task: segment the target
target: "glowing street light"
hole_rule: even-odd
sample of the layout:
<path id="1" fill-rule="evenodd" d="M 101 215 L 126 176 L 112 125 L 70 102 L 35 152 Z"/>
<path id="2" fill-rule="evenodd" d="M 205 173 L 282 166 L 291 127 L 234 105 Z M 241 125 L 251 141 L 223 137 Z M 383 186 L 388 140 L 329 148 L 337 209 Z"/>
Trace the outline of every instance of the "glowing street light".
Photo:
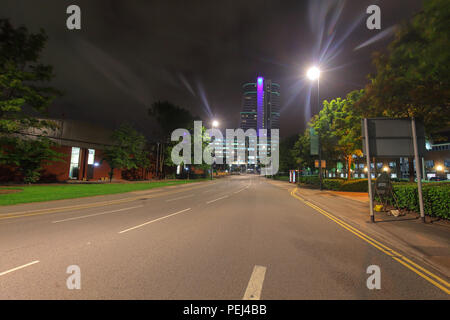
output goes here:
<path id="1" fill-rule="evenodd" d="M 213 120 L 212 123 L 212 127 L 217 128 L 219 126 L 219 122 L 217 120 Z"/>
<path id="2" fill-rule="evenodd" d="M 389 170 L 390 169 L 386 166 L 384 166 L 383 169 L 384 172 L 388 172 Z"/>
<path id="3" fill-rule="evenodd" d="M 318 96 L 317 102 L 318 114 L 320 111 L 320 69 L 317 67 L 313 66 L 308 69 L 307 73 L 307 77 L 312 81 L 317 81 L 317 98 Z M 318 148 L 319 146 L 319 181 L 320 189 L 322 192 L 322 161 L 320 137 L 319 135 Z"/>
<path id="4" fill-rule="evenodd" d="M 439 165 L 436 167 L 437 171 L 443 171 L 443 166 L 441 165 Z"/>
<path id="5" fill-rule="evenodd" d="M 307 77 L 312 81 L 318 80 L 320 76 L 320 69 L 316 67 L 312 67 L 308 69 L 307 73 Z"/>

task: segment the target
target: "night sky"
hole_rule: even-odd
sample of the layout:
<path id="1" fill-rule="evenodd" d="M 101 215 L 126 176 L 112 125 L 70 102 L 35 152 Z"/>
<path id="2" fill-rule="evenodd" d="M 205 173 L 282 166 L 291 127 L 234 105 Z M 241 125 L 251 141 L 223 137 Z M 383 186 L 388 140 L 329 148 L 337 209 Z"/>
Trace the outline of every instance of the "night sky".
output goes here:
<path id="1" fill-rule="evenodd" d="M 23 24 L 34 31 L 44 27 L 50 39 L 44 53 L 44 62 L 54 65 L 56 77 L 53 85 L 64 91 L 65 95 L 57 100 L 50 110 L 51 116 L 83 120 L 114 128 L 124 121 L 131 123 L 151 139 L 158 126 L 146 113 L 153 101 L 168 100 L 185 108 L 206 120 L 217 117 L 222 127 L 235 128 L 239 126 L 243 82 L 254 81 L 259 74 L 281 84 L 281 137 L 302 131 L 311 113 L 308 98 L 311 84 L 304 78 L 307 66 L 318 63 L 324 71 L 321 77 L 320 94 L 322 99 L 344 96 L 348 91 L 365 87 L 367 74 L 372 71 L 371 52 L 385 48 L 391 38 L 389 28 L 410 17 L 421 9 L 421 0 L 350 0 L 346 1 L 322 0 L 303 1 L 299 0 L 251 0 L 159 1 L 89 0 L 83 1 L 43 0 L 1 0 L 0 18 L 10 18 L 14 25 Z M 82 13 L 82 29 L 71 31 L 66 28 L 66 7 L 71 4 L 80 5 Z M 381 7 L 382 30 L 368 30 L 366 26 L 366 8 L 373 3 Z M 354 49 L 377 35 L 383 39 L 358 49 Z"/>

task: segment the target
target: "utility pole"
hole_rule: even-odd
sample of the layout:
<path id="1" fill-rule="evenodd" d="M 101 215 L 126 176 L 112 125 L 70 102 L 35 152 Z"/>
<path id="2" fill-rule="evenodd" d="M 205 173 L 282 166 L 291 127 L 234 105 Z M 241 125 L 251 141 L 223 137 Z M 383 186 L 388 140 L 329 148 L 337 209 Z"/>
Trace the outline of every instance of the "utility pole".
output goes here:
<path id="1" fill-rule="evenodd" d="M 420 215 L 422 219 L 423 222 L 425 222 L 424 207 L 423 202 L 422 187 L 422 183 L 421 178 L 422 180 L 420 161 L 418 151 L 417 135 L 415 118 L 413 117 L 412 116 L 411 123 L 412 127 L 413 143 L 414 149 L 415 163 L 417 180 L 419 201 Z"/>
<path id="2" fill-rule="evenodd" d="M 319 156 L 319 177 L 320 191 L 324 190 L 323 189 L 322 180 L 322 156 L 321 145 L 320 132 L 318 138 Z M 317 94 L 318 100 L 317 105 L 318 111 L 317 109 L 318 114 L 317 112 L 318 115 L 320 111 L 320 77 L 318 77 L 317 80 Z"/>
<path id="3" fill-rule="evenodd" d="M 369 200 L 370 214 L 371 222 L 375 222 L 373 207 L 373 196 L 372 191 L 371 172 L 369 148 L 369 139 L 368 122 L 367 118 L 364 118 L 364 122 L 365 144 L 365 149 L 366 161 L 368 172 L 367 170 L 368 178 L 368 186 Z M 376 165 L 374 162 L 374 168 L 376 173 Z"/>
<path id="4" fill-rule="evenodd" d="M 158 176 L 159 170 L 159 142 L 157 142 L 157 146 L 156 159 L 155 171 L 155 175 L 158 179 L 159 174 Z"/>

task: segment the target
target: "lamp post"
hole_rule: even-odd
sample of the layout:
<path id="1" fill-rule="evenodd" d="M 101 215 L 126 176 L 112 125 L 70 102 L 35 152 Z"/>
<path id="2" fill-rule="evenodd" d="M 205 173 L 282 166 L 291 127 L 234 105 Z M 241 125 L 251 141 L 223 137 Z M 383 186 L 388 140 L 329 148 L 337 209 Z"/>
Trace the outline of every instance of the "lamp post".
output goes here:
<path id="1" fill-rule="evenodd" d="M 219 126 L 219 122 L 217 120 L 213 120 L 212 123 L 212 128 L 217 128 Z M 211 180 L 213 180 L 213 176 L 214 162 L 211 165 Z M 215 158 L 214 156 L 214 160 L 215 162 Z"/>
<path id="2" fill-rule="evenodd" d="M 317 81 L 317 95 L 318 99 L 317 106 L 317 113 L 319 113 L 320 109 L 320 73 L 321 73 L 319 68 L 314 66 L 314 67 L 309 68 L 307 72 L 307 77 L 312 81 L 318 80 Z M 319 179 L 320 189 L 322 192 L 322 162 L 320 134 L 318 136 L 319 157 Z"/>

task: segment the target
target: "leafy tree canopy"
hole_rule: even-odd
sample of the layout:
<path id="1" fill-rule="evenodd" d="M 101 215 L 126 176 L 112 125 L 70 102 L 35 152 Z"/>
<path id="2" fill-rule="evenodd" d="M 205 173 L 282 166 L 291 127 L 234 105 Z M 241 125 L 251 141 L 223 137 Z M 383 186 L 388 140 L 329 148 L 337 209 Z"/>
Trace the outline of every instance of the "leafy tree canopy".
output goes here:
<path id="1" fill-rule="evenodd" d="M 103 160 L 107 162 L 111 168 L 110 173 L 110 181 L 112 178 L 114 169 L 127 169 L 144 168 L 149 166 L 148 153 L 146 149 L 146 141 L 145 137 L 128 124 L 123 124 L 113 132 L 112 138 L 114 142 L 114 145 L 106 147 L 103 154 Z"/>
<path id="2" fill-rule="evenodd" d="M 40 115 L 45 114 L 48 108 L 54 99 L 60 92 L 46 84 L 53 78 L 52 66 L 40 63 L 41 54 L 47 40 L 47 36 L 43 30 L 35 34 L 31 33 L 23 26 L 14 28 L 8 20 L 0 19 L 0 163 L 16 167 L 21 172 L 25 182 L 33 182 L 38 181 L 43 162 L 58 161 L 62 155 L 50 148 L 54 145 L 49 139 L 44 137 L 48 128 L 54 128 L 56 124 L 47 120 L 41 120 L 31 116 L 25 109 L 29 109 Z M 39 129 L 38 133 L 41 137 L 31 137 L 27 135 L 32 129 Z"/>
<path id="3" fill-rule="evenodd" d="M 377 74 L 369 76 L 370 83 L 366 88 L 366 95 L 357 106 L 364 116 L 373 117 L 379 116 L 392 117 L 415 117 L 423 121 L 428 135 L 432 137 L 442 129 L 450 127 L 450 52 L 449 48 L 450 16 L 450 2 L 446 0 L 424 0 L 424 10 L 418 14 L 410 21 L 405 23 L 397 30 L 395 38 L 388 48 L 388 52 L 374 54 L 374 62 Z"/>

